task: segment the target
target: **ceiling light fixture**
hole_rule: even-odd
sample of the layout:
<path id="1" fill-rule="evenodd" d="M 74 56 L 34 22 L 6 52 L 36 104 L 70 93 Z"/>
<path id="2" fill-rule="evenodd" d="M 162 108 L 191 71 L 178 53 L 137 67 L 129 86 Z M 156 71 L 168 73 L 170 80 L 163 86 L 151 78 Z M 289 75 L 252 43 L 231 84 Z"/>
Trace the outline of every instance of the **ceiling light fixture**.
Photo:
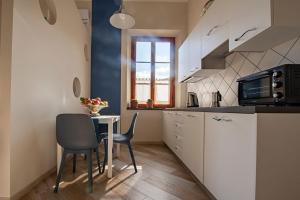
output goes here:
<path id="1" fill-rule="evenodd" d="M 115 27 L 115 28 L 122 29 L 128 29 L 132 28 L 135 24 L 135 19 L 130 15 L 126 13 L 124 8 L 123 1 L 124 0 L 122 0 L 120 4 L 120 8 L 110 17 L 110 21 L 111 25 Z"/>

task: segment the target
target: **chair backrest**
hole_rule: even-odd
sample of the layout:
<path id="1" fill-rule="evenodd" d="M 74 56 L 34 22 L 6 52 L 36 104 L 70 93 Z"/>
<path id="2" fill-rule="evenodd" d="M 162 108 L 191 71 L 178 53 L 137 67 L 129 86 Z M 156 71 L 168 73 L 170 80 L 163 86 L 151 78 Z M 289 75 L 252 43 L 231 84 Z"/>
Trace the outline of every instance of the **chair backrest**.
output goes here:
<path id="1" fill-rule="evenodd" d="M 139 113 L 137 113 L 139 112 L 135 113 L 132 119 L 131 125 L 127 133 L 126 132 L 126 136 L 130 139 L 132 139 L 134 135 L 136 122 L 137 118 L 137 117 Z"/>
<path id="2" fill-rule="evenodd" d="M 63 148 L 71 150 L 81 150 L 92 149 L 97 148 L 98 145 L 94 126 L 92 119 L 88 115 L 84 114 L 61 114 L 57 116 L 56 121 L 56 136 L 58 144 L 62 146 Z"/>

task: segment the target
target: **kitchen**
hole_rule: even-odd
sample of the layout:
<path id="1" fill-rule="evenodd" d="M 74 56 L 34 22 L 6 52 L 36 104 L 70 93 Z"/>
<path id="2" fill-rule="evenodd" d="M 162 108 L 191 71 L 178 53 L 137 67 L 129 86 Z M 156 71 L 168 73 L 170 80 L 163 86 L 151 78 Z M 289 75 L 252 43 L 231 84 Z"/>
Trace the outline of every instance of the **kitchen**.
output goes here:
<path id="1" fill-rule="evenodd" d="M 1 165 L 0 199 L 86 199 L 192 199 L 253 200 L 300 199 L 300 162 L 299 158 L 300 150 L 299 140 L 300 98 L 299 92 L 300 34 L 299 15 L 300 3 L 295 0 L 228 0 L 123 0 L 92 0 L 31 0 L 25 3 L 21 0 L 14 0 L 14 4 L 0 0 L 1 72 L 1 96 L 10 96 L 5 101 L 11 108 L 1 105 L 0 125 L 3 132 L 1 136 Z M 119 127 L 110 124 L 108 128 L 95 124 L 96 131 L 126 133 L 132 121 L 134 114 L 138 113 L 132 145 L 133 152 L 124 145 L 114 145 L 114 158 L 105 165 L 105 142 L 98 149 L 104 158 L 100 168 L 93 159 L 93 172 L 94 184 L 91 190 L 84 156 L 77 155 L 77 172 L 72 175 L 72 162 L 67 159 L 57 193 L 53 192 L 60 165 L 61 155 L 56 152 L 55 123 L 56 116 L 62 113 L 87 113 L 86 105 L 104 102 L 99 116 L 118 116 Z M 111 17 L 121 12 L 130 15 L 129 21 L 115 24 Z M 49 8 L 43 19 L 40 7 L 44 1 Z M 111 170 L 112 178 L 100 173 L 102 167 L 107 173 Z M 104 141 L 110 141 L 119 136 L 112 134 Z M 40 135 L 37 130 L 44 128 L 44 134 Z M 36 92 L 27 89 L 32 86 Z M 53 109 L 46 109 L 44 104 Z M 14 100 L 23 98 L 22 102 Z M 44 66 L 42 71 L 38 66 Z"/>

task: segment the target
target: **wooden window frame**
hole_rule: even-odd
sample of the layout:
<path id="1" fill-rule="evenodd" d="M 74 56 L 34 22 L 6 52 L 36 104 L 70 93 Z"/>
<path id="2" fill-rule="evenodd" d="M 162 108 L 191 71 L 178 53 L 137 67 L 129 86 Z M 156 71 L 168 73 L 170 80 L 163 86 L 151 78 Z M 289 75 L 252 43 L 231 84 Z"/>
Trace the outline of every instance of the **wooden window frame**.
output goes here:
<path id="1" fill-rule="evenodd" d="M 137 36 L 133 36 L 131 39 L 131 100 L 136 99 L 136 43 L 139 42 L 151 42 L 151 88 L 151 99 L 154 100 L 155 98 L 155 47 L 154 49 L 155 42 L 170 42 L 171 46 L 170 57 L 170 95 L 169 104 L 155 104 L 154 102 L 154 108 L 171 108 L 175 106 L 175 38 L 173 37 L 167 37 Z M 147 108 L 147 104 L 145 103 L 139 103 L 138 106 L 140 108 Z"/>

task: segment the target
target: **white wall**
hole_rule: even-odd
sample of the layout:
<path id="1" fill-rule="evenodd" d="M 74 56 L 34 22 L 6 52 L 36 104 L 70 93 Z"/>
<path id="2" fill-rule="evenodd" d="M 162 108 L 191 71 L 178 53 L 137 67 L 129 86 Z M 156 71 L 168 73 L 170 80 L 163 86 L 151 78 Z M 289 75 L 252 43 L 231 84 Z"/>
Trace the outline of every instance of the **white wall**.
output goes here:
<path id="1" fill-rule="evenodd" d="M 123 132 L 127 130 L 132 119 L 133 113 L 138 112 L 135 110 L 127 110 L 127 105 L 130 101 L 130 88 L 131 48 L 131 41 L 130 39 L 132 35 L 151 35 L 171 37 L 176 37 L 176 48 L 178 48 L 186 34 L 186 25 L 187 19 L 186 15 L 187 7 L 187 3 L 173 3 L 151 2 L 125 2 L 125 10 L 136 18 L 136 26 L 131 30 L 122 30 L 122 45 L 121 88 L 121 129 Z M 162 115 L 161 111 L 139 110 L 140 116 L 139 116 L 134 139 L 137 142 L 162 142 Z M 176 84 L 176 97 L 175 101 L 177 107 L 183 102 L 181 92 L 185 93 L 185 89 L 184 85 Z"/>
<path id="2" fill-rule="evenodd" d="M 11 78 L 11 51 L 12 21 L 13 17 L 12 15 L 13 5 L 12 1 L 5 1 L 0 0 L 0 100 L 0 162 L 0 197 L 9 197 L 10 193 L 10 131 L 11 127 L 10 126 L 11 121 L 10 118 L 10 103 L 11 97 L 10 93 L 11 83 L 10 76 Z"/>
<path id="3" fill-rule="evenodd" d="M 187 14 L 188 12 L 187 19 L 187 28 L 189 34 L 193 29 L 199 20 L 200 20 L 201 16 L 202 10 L 205 4 L 208 0 L 190 0 L 188 1 L 187 10 Z"/>
<path id="4" fill-rule="evenodd" d="M 53 25 L 49 25 L 43 17 L 41 13 L 38 0 L 15 0 L 13 16 L 12 53 L 11 65 L 6 72 L 7 75 L 11 69 L 10 84 L 11 82 L 11 102 L 11 111 L 6 115 L 11 115 L 10 150 L 11 154 L 10 171 L 6 169 L 6 173 L 10 174 L 11 184 L 10 194 L 12 197 L 38 178 L 56 166 L 56 153 L 55 120 L 57 114 L 68 112 L 83 112 L 79 99 L 74 97 L 72 87 L 73 78 L 77 77 L 81 80 L 82 90 L 82 96 L 89 96 L 90 88 L 90 66 L 84 55 L 84 44 L 89 44 L 89 36 L 81 21 L 77 8 L 73 0 L 54 0 L 57 10 L 57 22 Z M 8 100 L 1 98 L 1 107 L 3 102 Z M 7 196 L 7 193 L 0 193 L 0 196 Z M 1 73 L 3 67 L 1 62 Z M 9 99 L 8 102 L 6 106 L 9 106 Z"/>

